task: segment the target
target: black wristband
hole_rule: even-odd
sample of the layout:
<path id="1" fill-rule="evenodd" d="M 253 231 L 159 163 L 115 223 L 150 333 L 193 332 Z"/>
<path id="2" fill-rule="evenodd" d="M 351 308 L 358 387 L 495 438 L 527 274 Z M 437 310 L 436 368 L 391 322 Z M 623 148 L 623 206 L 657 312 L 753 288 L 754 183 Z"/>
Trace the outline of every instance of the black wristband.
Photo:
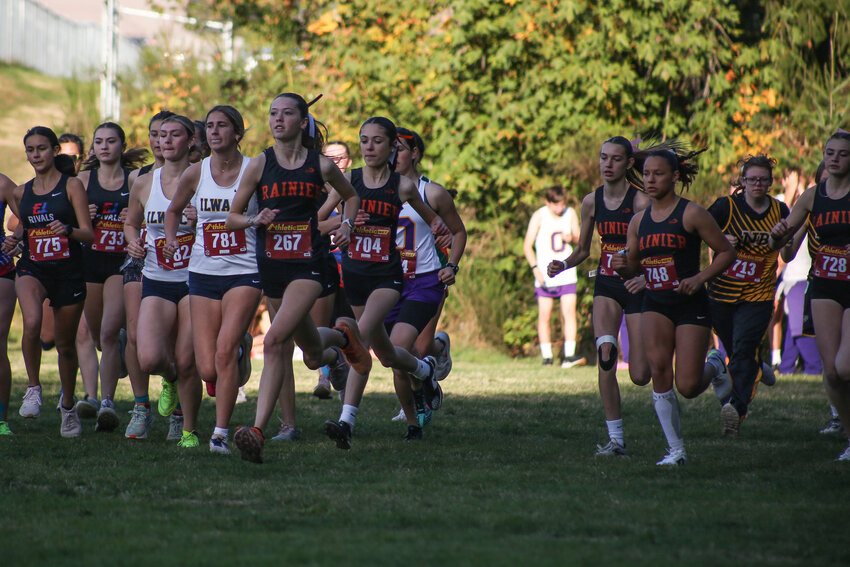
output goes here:
<path id="1" fill-rule="evenodd" d="M 446 264 L 446 267 L 451 268 L 455 275 L 459 271 L 459 267 L 455 264 L 450 262 Z"/>

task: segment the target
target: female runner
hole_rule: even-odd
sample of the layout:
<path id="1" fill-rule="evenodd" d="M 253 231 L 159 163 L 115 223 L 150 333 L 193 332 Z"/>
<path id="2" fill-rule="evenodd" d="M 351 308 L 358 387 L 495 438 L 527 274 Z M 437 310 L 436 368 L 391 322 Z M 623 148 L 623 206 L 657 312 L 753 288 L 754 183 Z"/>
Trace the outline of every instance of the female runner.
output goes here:
<path id="1" fill-rule="evenodd" d="M 221 105 L 210 109 L 205 120 L 205 131 L 213 155 L 186 169 L 167 211 L 165 225 L 166 257 L 172 256 L 179 248 L 177 229 L 185 207 L 192 201 L 197 209 L 197 222 L 194 245 L 189 262 L 189 291 L 195 358 L 198 371 L 204 382 L 215 384 L 216 404 L 216 425 L 209 444 L 211 452 L 229 454 L 229 426 L 239 387 L 238 350 L 259 303 L 261 292 L 255 249 L 256 229 L 228 230 L 225 223 L 233 198 L 250 159 L 242 155 L 237 146 L 246 133 L 241 113 L 231 106 Z M 252 215 L 257 214 L 256 200 L 251 198 L 247 212 Z"/>
<path id="2" fill-rule="evenodd" d="M 328 244 L 319 235 L 317 212 L 326 181 L 346 200 L 343 223 L 333 236 L 337 244 L 345 245 L 359 205 L 357 194 L 333 162 L 321 154 L 322 136 L 302 96 L 285 92 L 274 99 L 270 106 L 269 125 L 276 143 L 252 160 L 244 173 L 227 218 L 227 227 L 233 231 L 257 226 L 256 255 L 263 291 L 275 314 L 264 340 L 264 366 L 261 377 L 254 426 L 238 428 L 233 439 L 243 459 L 258 463 L 263 462 L 264 428 L 273 412 L 283 380 L 285 343 L 291 336 L 302 350 L 305 364 L 312 370 L 330 364 L 332 374 L 341 375 L 347 373 L 347 365 L 338 346 L 342 347 L 348 360 L 359 368 L 366 369 L 372 364 L 368 352 L 360 343 L 354 321 L 339 321 L 340 331 L 323 328 L 319 331 L 308 313 L 331 277 L 326 259 Z M 259 213 L 249 216 L 244 214 L 255 194 Z"/>
<path id="3" fill-rule="evenodd" d="M 384 366 L 400 369 L 425 384 L 425 401 L 432 407 L 439 402 L 439 386 L 435 379 L 435 361 L 432 356 L 420 361 L 405 349 L 392 344 L 384 326 L 385 319 L 400 298 L 404 280 L 401 258 L 395 243 L 401 206 L 408 202 L 436 235 L 445 235 L 449 231 L 434 211 L 422 202 L 415 184 L 392 169 L 398 137 L 395 125 L 385 117 L 374 117 L 365 121 L 360 130 L 360 147 L 366 166 L 349 171 L 351 182 L 360 198 L 362 208 L 370 217 L 365 224 L 354 228 L 342 264 L 346 295 L 357 319 L 357 324 L 366 345 L 370 345 Z M 326 420 L 325 433 L 342 449 L 350 449 L 352 431 L 369 373 L 353 366 L 349 371 L 342 411 L 339 420 Z M 332 193 L 323 207 L 319 218 L 325 218 L 340 199 Z M 454 281 L 453 273 L 446 279 Z"/>
<path id="4" fill-rule="evenodd" d="M 129 208 L 125 228 L 128 254 L 135 258 L 144 258 L 142 285 L 142 298 L 138 318 L 137 355 L 142 372 L 163 375 L 163 389 L 159 403 L 160 415 L 170 416 L 178 405 L 178 391 L 183 413 L 182 435 L 177 445 L 187 448 L 199 446 L 199 439 L 195 429 L 200 400 L 200 384 L 195 367 L 188 296 L 188 262 L 194 238 L 194 231 L 187 221 L 183 220 L 178 231 L 180 248 L 171 258 L 165 256 L 165 238 L 164 229 L 165 213 L 177 189 L 180 176 L 189 167 L 188 154 L 194 140 L 194 124 L 187 117 L 176 115 L 162 121 L 160 128 L 160 146 L 165 163 L 162 167 L 138 179 L 131 190 Z M 144 242 L 140 239 L 140 230 L 143 220 L 146 226 L 146 238 Z"/>
<path id="5" fill-rule="evenodd" d="M 11 369 L 8 354 L 8 337 L 17 298 L 15 291 L 15 267 L 12 257 L 0 251 L 0 435 L 11 435 L 12 432 L 7 422 L 7 416 L 10 399 L 11 383 Z M 14 192 L 16 185 L 6 176 L 0 173 L 0 218 L 5 218 L 6 206 L 13 200 Z M 5 232 L 0 229 L 0 247 L 6 239 Z"/>
<path id="6" fill-rule="evenodd" d="M 149 389 L 149 375 L 141 370 L 138 359 L 137 348 L 137 334 L 139 310 L 142 298 L 142 271 L 145 262 L 143 258 L 134 258 L 128 255 L 128 260 L 123 269 L 124 297 L 126 321 L 125 326 L 124 358 L 134 396 L 134 408 L 131 412 L 130 421 L 125 431 L 125 437 L 131 439 L 146 439 L 154 418 L 150 408 Z M 149 123 L 149 142 L 154 162 L 132 172 L 128 180 L 131 193 L 136 179 L 162 167 L 165 163 L 160 146 L 160 130 L 162 121 L 175 115 L 169 111 L 161 111 L 152 117 Z M 182 418 L 175 413 L 171 415 L 168 440 L 178 440 L 182 438 Z M 144 220 L 142 226 L 142 239 L 144 242 Z M 126 221 L 125 214 L 122 220 Z"/>
<path id="7" fill-rule="evenodd" d="M 63 393 L 60 407 L 62 416 L 60 432 L 63 437 L 79 437 L 83 431 L 73 401 L 78 365 L 74 338 L 82 312 L 86 291 L 81 264 L 81 242 L 92 243 L 93 236 L 84 186 L 73 176 L 75 171 L 72 159 L 58 155 L 60 147 L 56 134 L 49 128 L 37 126 L 28 131 L 24 138 L 27 158 L 35 171 L 35 178 L 15 189 L 11 207 L 21 222 L 19 229 L 24 238 L 22 255 L 16 266 L 17 274 L 15 285 L 23 320 L 22 350 L 29 380 L 29 386 L 19 413 L 24 417 L 39 417 L 42 400 L 40 380 L 42 302 L 49 298 L 54 312 L 56 345 L 60 378 Z M 9 239 L 5 243 L 7 247 L 17 245 L 18 239 Z"/>
<path id="8" fill-rule="evenodd" d="M 673 385 L 685 398 L 694 398 L 704 391 L 711 382 L 712 374 L 704 371 L 704 361 L 710 338 L 710 313 L 704 284 L 727 269 L 735 261 L 735 252 L 713 219 L 704 209 L 675 193 L 676 182 L 681 181 L 684 187 L 688 187 L 697 171 L 697 165 L 691 161 L 699 152 L 693 152 L 681 157 L 668 150 L 651 151 L 644 161 L 636 156 L 636 163 L 642 161 L 643 181 L 651 205 L 631 218 L 628 229 L 626 253 L 613 255 L 610 266 L 621 275 L 633 275 L 642 267 L 646 282 L 642 309 L 641 330 L 652 377 L 654 406 L 669 446 L 668 453 L 656 464 L 664 466 L 686 464 L 686 453 L 682 436 L 678 400 Z M 715 252 L 712 264 L 700 271 L 700 253 L 703 241 Z"/>
<path id="9" fill-rule="evenodd" d="M 765 155 L 749 156 L 741 161 L 741 184 L 733 195 L 719 198 L 708 210 L 737 252 L 737 258 L 733 265 L 708 284 L 712 324 L 729 357 L 728 370 L 732 383 L 731 395 L 722 400 L 721 417 L 726 435 L 737 435 L 740 423 L 746 417 L 749 404 L 755 393 L 756 385 L 761 381 L 769 385 L 775 382 L 772 368 L 761 360 L 759 349 L 773 314 L 773 299 L 775 294 L 778 252 L 770 247 L 768 241 L 771 228 L 788 215 L 788 207 L 768 194 L 773 178 L 774 160 Z"/>
<path id="10" fill-rule="evenodd" d="M 124 311 L 123 280 L 121 268 L 124 263 L 126 251 L 121 213 L 128 206 L 129 196 L 128 177 L 145 155 L 146 150 L 136 149 L 126 151 L 126 142 L 124 130 L 117 123 L 105 122 L 95 129 L 93 141 L 94 155 L 87 160 L 79 179 L 86 187 L 94 233 L 92 245 L 83 247 L 83 264 L 87 291 L 84 312 L 90 334 L 102 353 L 99 367 L 101 382 L 101 403 L 97 413 L 96 431 L 113 431 L 120 423 L 114 408 L 114 396 L 120 373 L 119 333 L 125 322 Z"/>
<path id="11" fill-rule="evenodd" d="M 828 139 L 823 154 L 828 178 L 805 191 L 796 202 L 788 218 L 780 221 L 771 231 L 771 246 L 777 249 L 782 248 L 804 222 L 808 222 L 809 248 L 813 258 L 808 292 L 811 298 L 811 312 L 818 349 L 823 363 L 824 383 L 830 401 L 837 411 L 842 423 L 850 424 L 850 310 L 850 220 L 850 133 L 837 132 Z M 835 460 L 850 461 L 850 445 Z M 850 428 L 846 427 L 844 433 L 850 442 Z"/>
<path id="12" fill-rule="evenodd" d="M 604 141 L 599 156 L 599 162 L 603 185 L 583 199 L 581 207 L 581 233 L 575 249 L 564 261 L 552 261 L 547 270 L 550 277 L 579 264 L 589 257 L 594 225 L 599 233 L 601 244 L 601 255 L 595 278 L 592 321 L 598 354 L 598 381 L 609 438 L 607 445 L 597 445 L 596 454 L 602 456 L 623 456 L 627 454 L 624 437 L 620 393 L 616 375 L 618 352 L 617 334 L 624 314 L 630 344 L 641 345 L 641 310 L 645 280 L 642 274 L 627 280 L 619 276 L 612 268 L 611 262 L 615 256 L 625 250 L 629 223 L 636 213 L 644 210 L 649 204 L 649 198 L 630 183 L 627 177 L 634 165 L 634 151 L 630 141 L 620 135 Z M 630 351 L 629 373 L 632 382 L 642 387 L 650 382 L 650 371 L 644 348 L 635 348 Z"/>
<path id="13" fill-rule="evenodd" d="M 390 338 L 393 345 L 425 355 L 436 353 L 435 379 L 440 380 L 446 377 L 451 364 L 449 354 L 450 342 L 446 333 L 441 333 L 440 340 L 435 340 L 436 321 L 446 296 L 446 287 L 454 284 L 459 262 L 465 248 L 467 237 L 465 226 L 456 209 L 453 198 L 444 187 L 419 174 L 417 167 L 424 154 L 424 143 L 418 134 L 405 128 L 398 128 L 398 135 L 396 171 L 416 184 L 421 198 L 445 222 L 452 234 L 442 244 L 452 249 L 446 265 L 442 263 L 438 247 L 430 228 L 408 202 L 402 206 L 396 240 L 402 259 L 404 283 L 400 300 L 393 308 L 385 322 L 391 327 Z M 433 411 L 441 405 L 441 397 L 432 400 L 433 408 L 426 403 L 421 381 L 411 379 L 407 373 L 393 368 L 395 389 L 408 425 L 406 440 L 422 439 L 422 427 L 429 422 Z M 414 344 L 425 345 L 423 349 L 414 351 Z"/>

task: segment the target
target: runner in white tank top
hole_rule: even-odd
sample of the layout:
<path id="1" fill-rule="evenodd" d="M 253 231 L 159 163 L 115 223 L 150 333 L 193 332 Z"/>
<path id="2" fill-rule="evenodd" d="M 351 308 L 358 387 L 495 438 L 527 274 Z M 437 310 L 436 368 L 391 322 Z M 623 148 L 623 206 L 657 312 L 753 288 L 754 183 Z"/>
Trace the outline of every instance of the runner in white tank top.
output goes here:
<path id="1" fill-rule="evenodd" d="M 229 425 L 239 388 L 250 378 L 250 358 L 252 338 L 247 332 L 261 297 L 261 287 L 255 252 L 256 230 L 253 226 L 241 229 L 227 229 L 225 221 L 232 208 L 233 200 L 250 160 L 239 152 L 238 145 L 245 131 L 242 115 L 232 106 L 220 105 L 208 111 L 205 121 L 207 139 L 212 151 L 211 157 L 189 167 L 183 175 L 167 213 L 165 230 L 169 251 L 176 249 L 178 236 L 177 223 L 187 205 L 193 204 L 198 215 L 194 246 L 189 264 L 189 290 L 194 349 L 197 367 L 209 395 L 216 397 L 216 425 L 209 443 L 211 452 L 229 454 Z M 257 202 L 253 197 L 248 204 L 247 215 L 257 215 Z"/>
<path id="2" fill-rule="evenodd" d="M 189 316 L 188 279 L 188 260 L 195 232 L 183 219 L 179 219 L 181 240 L 179 248 L 173 242 L 170 249 L 165 244 L 164 223 L 171 198 L 175 197 L 180 178 L 189 165 L 188 154 L 194 139 L 194 123 L 184 116 L 174 115 L 163 120 L 160 127 L 160 147 L 165 163 L 151 175 L 143 175 L 132 185 L 125 231 L 128 254 L 136 258 L 145 258 L 142 281 L 142 295 L 137 326 L 137 354 L 142 373 L 161 375 L 163 388 L 159 401 L 159 414 L 170 417 L 168 440 L 179 440 L 179 446 L 189 448 L 198 446 L 198 436 L 194 431 L 200 400 L 200 387 L 192 344 L 192 324 Z M 145 244 L 140 239 L 140 229 L 143 219 L 146 223 L 147 234 Z M 148 434 L 144 428 L 138 428 L 143 434 L 133 438 L 144 438 Z"/>

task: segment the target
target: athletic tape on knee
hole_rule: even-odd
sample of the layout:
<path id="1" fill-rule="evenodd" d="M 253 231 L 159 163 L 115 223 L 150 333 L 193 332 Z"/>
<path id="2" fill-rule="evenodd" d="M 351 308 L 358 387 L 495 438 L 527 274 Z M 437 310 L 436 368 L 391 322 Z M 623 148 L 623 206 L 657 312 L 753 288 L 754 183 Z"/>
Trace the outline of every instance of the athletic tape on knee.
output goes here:
<path id="1" fill-rule="evenodd" d="M 605 371 L 611 370 L 616 364 L 618 353 L 618 345 L 616 337 L 609 335 L 604 335 L 596 339 L 596 343 L 598 354 L 598 359 L 600 368 Z M 612 344 L 611 354 L 609 359 L 603 359 L 602 354 L 602 346 L 606 343 Z"/>

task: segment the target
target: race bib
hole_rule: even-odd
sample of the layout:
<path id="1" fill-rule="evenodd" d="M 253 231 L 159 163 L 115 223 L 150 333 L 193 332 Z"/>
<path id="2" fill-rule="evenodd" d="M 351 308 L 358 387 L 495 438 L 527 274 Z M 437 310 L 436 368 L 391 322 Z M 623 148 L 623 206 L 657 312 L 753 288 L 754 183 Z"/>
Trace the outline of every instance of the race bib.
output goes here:
<path id="1" fill-rule="evenodd" d="M 164 249 L 166 242 L 165 238 L 156 239 L 155 244 L 157 263 L 162 269 L 171 270 L 181 269 L 188 266 L 192 248 L 194 244 L 195 237 L 194 233 L 177 236 L 177 248 L 171 259 L 166 258 L 164 254 Z"/>
<path id="2" fill-rule="evenodd" d="M 29 229 L 27 232 L 30 256 L 33 261 L 44 261 L 65 259 L 70 257 L 69 241 L 67 236 L 56 235 L 53 231 L 46 227 Z"/>
<path id="3" fill-rule="evenodd" d="M 204 250 L 205 256 L 221 256 L 239 254 L 247 251 L 245 230 L 228 230 L 224 222 L 209 222 L 203 225 Z"/>
<path id="4" fill-rule="evenodd" d="M 283 260 L 300 260 L 312 258 L 312 251 L 311 228 L 310 223 L 306 221 L 295 221 L 293 222 L 274 222 L 269 224 L 266 230 L 266 256 L 272 259 Z"/>
<path id="5" fill-rule="evenodd" d="M 348 257 L 354 260 L 360 260 L 374 262 L 389 262 L 390 254 L 391 231 L 390 227 L 380 226 L 371 226 L 365 225 L 355 227 L 351 235 L 351 241 L 348 247 Z"/>
<path id="6" fill-rule="evenodd" d="M 602 243 L 601 248 L 600 265 L 598 273 L 599 275 L 620 277 L 612 267 L 612 258 L 625 249 L 625 243 Z"/>
<path id="7" fill-rule="evenodd" d="M 844 247 L 823 245 L 818 250 L 812 268 L 812 275 L 815 277 L 843 281 L 850 281 L 850 272 L 848 272 L 848 256 Z"/>
<path id="8" fill-rule="evenodd" d="M 416 278 L 416 263 L 417 255 L 415 250 L 411 250 L 399 249 L 400 257 L 405 280 L 411 280 Z"/>
<path id="9" fill-rule="evenodd" d="M 118 252 L 122 253 L 126 251 L 126 246 L 123 228 L 123 223 L 119 221 L 99 219 L 94 223 L 94 239 L 91 245 L 92 250 L 100 252 Z"/>
<path id="10" fill-rule="evenodd" d="M 760 283 L 765 262 L 765 258 L 743 252 L 739 252 L 736 261 L 722 275 L 749 283 Z"/>
<path id="11" fill-rule="evenodd" d="M 669 290 L 674 289 L 678 286 L 679 282 L 675 267 L 673 256 L 654 256 L 641 259 L 641 265 L 643 269 L 646 281 L 646 289 L 655 291 L 660 290 Z"/>

